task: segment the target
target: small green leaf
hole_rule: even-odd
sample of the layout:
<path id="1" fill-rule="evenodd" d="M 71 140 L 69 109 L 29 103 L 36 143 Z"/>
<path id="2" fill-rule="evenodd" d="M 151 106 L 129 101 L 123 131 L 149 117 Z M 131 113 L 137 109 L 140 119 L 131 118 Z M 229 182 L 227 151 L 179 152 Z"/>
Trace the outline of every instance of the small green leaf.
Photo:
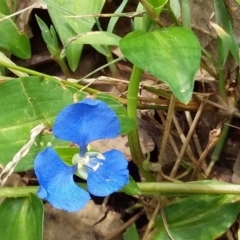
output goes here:
<path id="1" fill-rule="evenodd" d="M 112 33 L 117 22 L 119 18 L 120 17 L 111 17 L 109 23 L 108 22 L 107 32 L 111 32 Z M 123 0 L 122 2 L 114 13 L 115 14 L 119 14 L 123 12 L 123 10 L 125 7 L 129 0 Z"/>
<path id="2" fill-rule="evenodd" d="M 230 195 L 208 195 L 202 196 L 197 195 L 195 196 L 191 196 L 165 207 L 166 219 L 168 225 L 169 231 L 174 240 L 192 239 L 197 240 L 210 240 L 215 239 L 221 236 L 233 223 L 235 221 L 240 209 L 239 198 L 238 196 Z M 165 229 L 161 216 L 158 216 L 156 223 L 156 228 L 151 235 L 150 239 L 155 240 L 162 239 L 166 240 L 170 239 Z"/>
<path id="3" fill-rule="evenodd" d="M 164 6 L 168 1 L 169 0 L 147 0 L 149 4 L 151 4 L 153 8 L 154 9 L 156 14 L 159 15 L 161 12 Z"/>
<path id="4" fill-rule="evenodd" d="M 132 177 L 130 175 L 129 179 L 129 183 L 122 188 L 122 191 L 126 193 L 126 194 L 133 195 L 140 195 L 141 193 L 141 192 L 138 186 Z"/>
<path id="5" fill-rule="evenodd" d="M 170 1 L 170 6 L 172 11 L 176 18 L 179 18 L 181 15 L 181 10 L 179 0 L 170 0 L 169 3 Z"/>
<path id="6" fill-rule="evenodd" d="M 1 238 L 3 240 L 8 240 L 12 239 L 17 240 L 43 240 L 43 214 L 44 214 L 42 201 L 34 195 L 32 193 L 29 197 L 23 198 L 15 198 L 5 199 L 3 203 L 0 206 L 0 222 L 1 222 L 0 226 Z"/>
<path id="7" fill-rule="evenodd" d="M 121 128 L 121 134 L 125 134 L 132 130 L 136 125 L 136 123 L 135 119 L 130 118 L 126 116 L 120 116 L 122 115 L 118 116 L 120 122 Z"/>
<path id="8" fill-rule="evenodd" d="M 22 147 L 25 144 L 29 141 L 30 134 L 30 130 L 38 124 L 43 123 L 50 128 L 57 114 L 67 105 L 73 103 L 75 95 L 80 100 L 84 98 L 86 94 L 71 87 L 64 87 L 61 82 L 54 79 L 46 78 L 42 79 L 38 77 L 25 77 L 20 79 L 10 80 L 0 84 L 0 153 L 0 162 L 4 167 Z M 20 162 L 14 171 L 24 171 L 33 168 L 33 160 L 38 152 L 50 144 L 55 147 L 66 145 L 66 142 L 55 139 L 52 134 L 46 133 L 38 137 L 35 144 L 31 147 L 30 151 Z"/>
<path id="9" fill-rule="evenodd" d="M 218 47 L 219 56 L 220 60 L 219 63 L 223 65 L 219 66 L 222 68 L 225 62 L 225 59 L 224 59 L 226 52 L 230 51 L 235 60 L 238 65 L 240 61 L 239 56 L 239 48 L 237 39 L 235 34 L 233 30 L 233 23 L 232 18 L 230 15 L 225 2 L 224 1 L 220 1 L 214 0 L 214 10 L 216 22 L 217 23 L 213 26 L 219 37 L 220 37 L 221 41 Z M 219 28 L 221 28 L 230 36 L 230 40 L 229 37 L 226 44 L 226 42 L 225 33 L 224 35 L 224 39 L 221 37 L 223 37 L 222 32 Z"/>
<path id="10" fill-rule="evenodd" d="M 80 44 L 87 44 L 96 45 L 101 44 L 99 45 L 104 45 L 108 46 L 109 45 L 118 46 L 121 38 L 113 33 L 101 31 L 96 31 L 92 32 L 87 32 L 80 35 L 76 37 L 72 38 L 71 37 L 71 42 L 74 42 Z"/>
<path id="11" fill-rule="evenodd" d="M 9 18 L 2 21 L 0 21 L 0 36 L 1 34 L 0 43 L 0 48 L 2 48 L 9 51 L 16 56 L 20 58 L 26 59 L 30 58 L 31 54 L 30 44 L 28 39 L 25 33 L 23 33 L 19 32 L 16 26 L 11 19 L 12 18 Z M 4 15 L 0 13 L 0 18 L 4 17 Z"/>
<path id="12" fill-rule="evenodd" d="M 218 36 L 221 40 L 222 41 L 221 54 L 221 66 L 224 66 L 225 63 L 228 55 L 229 51 L 230 50 L 234 58 L 238 63 L 239 61 L 239 50 L 238 46 L 236 46 L 233 40 L 230 35 L 226 32 L 225 32 L 223 28 L 222 28 L 218 25 L 212 22 L 210 22 L 210 23 L 216 32 Z M 220 62 L 220 59 L 219 60 Z"/>
<path id="13" fill-rule="evenodd" d="M 125 57 L 134 64 L 140 68 L 148 72 L 168 84 L 175 96 L 182 102 L 186 104 L 191 100 L 192 92 L 193 92 L 194 78 L 200 64 L 201 52 L 201 48 L 198 39 L 193 32 L 187 29 L 179 27 L 169 27 L 171 28 L 160 29 L 150 32 L 137 31 L 127 34 L 120 42 L 120 48 Z"/>
<path id="14" fill-rule="evenodd" d="M 48 5 L 48 10 L 53 23 L 56 30 L 60 38 L 63 45 L 65 45 L 68 39 L 74 37 L 79 34 L 91 31 L 92 28 L 95 23 L 95 18 L 70 18 L 73 16 L 77 15 L 96 14 L 100 13 L 105 2 L 104 0 L 71 0 L 67 1 L 63 0 L 50 0 L 52 1 L 45 0 Z M 78 65 L 83 45 L 80 45 L 76 43 L 72 42 L 66 49 L 66 56 L 70 67 L 72 71 L 76 70 Z"/>
<path id="15" fill-rule="evenodd" d="M 51 31 L 49 31 L 49 29 L 45 22 L 41 20 L 38 16 L 36 16 L 37 22 L 41 30 L 42 36 L 44 40 L 47 45 L 47 47 L 49 51 L 52 56 L 55 56 L 60 54 L 60 50 L 57 42 L 56 35 L 54 28 L 51 25 Z"/>
<path id="16" fill-rule="evenodd" d="M 140 240 L 137 230 L 136 225 L 134 224 L 132 224 L 126 231 L 123 235 L 124 236 L 124 240 Z"/>

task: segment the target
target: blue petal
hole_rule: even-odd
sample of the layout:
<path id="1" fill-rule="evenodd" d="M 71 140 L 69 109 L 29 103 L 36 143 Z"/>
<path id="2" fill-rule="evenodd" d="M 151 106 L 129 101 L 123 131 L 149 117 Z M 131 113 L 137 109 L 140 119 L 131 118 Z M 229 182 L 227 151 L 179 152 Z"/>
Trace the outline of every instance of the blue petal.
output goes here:
<path id="1" fill-rule="evenodd" d="M 34 169 L 38 179 L 40 187 L 39 186 L 38 195 L 39 197 L 48 201 L 56 208 L 65 210 L 71 212 L 77 211 L 83 208 L 90 199 L 89 193 L 80 188 L 74 183 L 73 179 L 73 175 L 76 171 L 76 166 L 68 166 L 64 163 L 60 159 L 55 151 L 51 148 L 46 148 L 45 150 L 39 153 L 35 159 L 34 164 Z"/>
<path id="2" fill-rule="evenodd" d="M 87 181 L 88 188 L 89 192 L 96 196 L 107 196 L 114 192 L 120 190 L 123 186 L 127 184 L 129 179 L 129 172 L 127 168 L 128 163 L 125 157 L 120 151 L 116 150 L 111 150 L 102 154 L 105 158 L 102 165 L 95 171 L 89 170 Z"/>
<path id="3" fill-rule="evenodd" d="M 109 106 L 103 102 L 98 100 L 88 99 L 84 99 L 83 101 L 68 106 L 61 111 L 57 117 L 54 124 L 53 128 L 53 132 L 56 137 L 63 140 L 70 141 L 76 143 L 80 146 L 81 150 L 81 156 L 85 152 L 87 145 L 91 142 L 95 140 L 102 139 L 114 138 L 120 134 L 120 124 L 117 116 L 113 110 Z"/>

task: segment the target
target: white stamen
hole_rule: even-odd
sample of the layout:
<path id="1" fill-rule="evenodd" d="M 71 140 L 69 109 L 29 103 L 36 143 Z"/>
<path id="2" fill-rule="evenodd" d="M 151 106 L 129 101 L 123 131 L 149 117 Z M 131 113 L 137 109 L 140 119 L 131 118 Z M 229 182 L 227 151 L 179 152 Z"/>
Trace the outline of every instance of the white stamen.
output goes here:
<path id="1" fill-rule="evenodd" d="M 85 155 L 85 158 L 83 158 L 83 165 L 87 165 L 89 163 L 90 159 L 88 155 Z"/>
<path id="2" fill-rule="evenodd" d="M 105 157 L 100 153 L 98 153 L 97 158 L 103 160 L 105 160 Z"/>
<path id="3" fill-rule="evenodd" d="M 85 179 L 87 178 L 87 173 L 88 175 L 87 168 L 92 170 L 93 171 L 97 171 L 100 166 L 104 164 L 98 161 L 103 160 L 105 160 L 105 157 L 100 153 L 96 151 L 89 151 L 85 153 L 84 156 L 80 156 L 80 154 L 75 154 L 72 159 L 72 162 L 74 165 L 77 164 L 78 170 L 77 170 L 79 175 Z M 100 160 L 97 160 L 98 159 Z"/>
<path id="4" fill-rule="evenodd" d="M 93 172 L 94 171 L 96 171 L 100 166 L 101 165 L 103 164 L 101 163 L 96 164 L 94 167 L 92 167 Z"/>

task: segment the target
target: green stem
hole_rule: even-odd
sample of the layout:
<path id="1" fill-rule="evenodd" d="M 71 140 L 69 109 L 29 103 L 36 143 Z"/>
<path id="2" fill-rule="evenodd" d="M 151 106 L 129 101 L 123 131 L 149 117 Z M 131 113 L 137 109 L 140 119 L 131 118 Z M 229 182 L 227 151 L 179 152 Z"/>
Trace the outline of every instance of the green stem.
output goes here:
<path id="1" fill-rule="evenodd" d="M 171 194 L 175 195 L 182 194 L 192 195 L 193 194 L 235 194 L 240 195 L 240 185 L 228 184 L 222 183 L 216 184 L 196 183 L 198 182 L 186 183 L 160 183 L 153 182 L 149 183 L 137 183 L 138 186 L 142 194 L 154 194 L 159 193 L 168 195 Z"/>
<path id="2" fill-rule="evenodd" d="M 60 52 L 58 56 L 54 58 L 59 65 L 62 71 L 66 77 L 66 78 L 70 78 L 72 75 L 72 74 L 64 59 L 60 57 Z"/>
<path id="3" fill-rule="evenodd" d="M 118 69 L 116 65 L 113 61 L 114 61 L 112 54 L 109 48 L 107 46 L 108 52 L 108 56 L 106 58 L 108 63 L 112 63 L 109 65 L 109 68 L 111 72 L 113 77 L 119 77 L 120 75 Z"/>
<path id="4" fill-rule="evenodd" d="M 226 95 L 225 84 L 225 79 L 224 72 L 223 68 L 219 68 L 218 72 L 218 76 L 219 94 L 223 101 L 227 100 L 226 99 Z"/>
<path id="5" fill-rule="evenodd" d="M 24 197 L 28 196 L 31 193 L 35 195 L 39 187 L 37 186 L 33 186 L 29 187 L 29 186 L 27 187 L 4 187 L 0 188 L 0 198 L 1 198 Z"/>
<path id="6" fill-rule="evenodd" d="M 182 22 L 184 27 L 190 29 L 191 29 L 191 21 L 190 6 L 190 1 L 188 0 L 182 0 Z"/>
<path id="7" fill-rule="evenodd" d="M 135 128 L 128 133 L 128 137 L 129 145 L 133 161 L 137 165 L 140 170 L 140 171 L 147 181 L 153 181 L 153 178 L 150 172 L 145 171 L 142 167 L 142 164 L 145 158 L 144 154 L 142 152 L 140 144 L 138 130 L 137 123 L 137 100 L 139 88 L 139 85 L 141 80 L 142 70 L 136 66 L 134 65 L 131 75 L 128 88 L 127 101 L 127 113 L 128 117 L 133 119 L 136 121 L 136 125 Z"/>
<path id="8" fill-rule="evenodd" d="M 3 61 L 0 60 L 0 66 L 4 66 L 4 67 L 20 71 L 21 72 L 23 72 L 33 76 L 48 77 L 53 78 L 52 76 L 42 73 L 32 70 L 22 67 L 15 65 L 14 65 L 11 63 L 10 63 Z"/>
<path id="9" fill-rule="evenodd" d="M 186 183 L 176 183 L 154 182 L 150 182 L 146 183 L 137 183 L 138 187 L 142 194 L 150 194 L 173 195 L 181 195 L 204 194 L 209 194 L 213 195 L 218 194 L 231 194 L 240 195 L 240 185 L 228 184 L 222 183 L 216 184 L 196 183 L 198 182 Z M 32 186 L 28 187 L 6 187 L 0 188 L 0 198 L 26 197 L 31 193 L 35 195 L 39 186 Z"/>

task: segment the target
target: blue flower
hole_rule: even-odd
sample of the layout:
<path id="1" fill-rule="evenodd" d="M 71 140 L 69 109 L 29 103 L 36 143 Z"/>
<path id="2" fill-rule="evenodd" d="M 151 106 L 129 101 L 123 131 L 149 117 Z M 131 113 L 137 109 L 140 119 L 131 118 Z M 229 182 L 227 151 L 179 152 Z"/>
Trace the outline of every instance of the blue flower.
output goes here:
<path id="1" fill-rule="evenodd" d="M 77 170 L 80 174 L 86 172 L 87 185 L 89 192 L 97 196 L 107 196 L 121 189 L 124 185 L 128 183 L 129 175 L 126 158 L 120 151 L 113 149 L 101 154 L 94 151 L 87 151 L 87 147 L 90 142 L 101 139 L 114 138 L 120 134 L 120 124 L 118 118 L 113 110 L 106 104 L 99 100 L 85 99 L 83 101 L 65 107 L 59 114 L 56 119 L 52 131 L 56 138 L 72 142 L 78 144 L 81 152 L 73 157 L 73 166 L 66 165 L 52 148 L 48 147 L 37 155 L 34 162 L 34 167 L 40 186 L 37 194 L 39 197 L 48 201 L 56 208 L 62 209 L 71 212 L 77 211 L 84 207 L 86 203 L 90 200 L 90 194 L 76 185 L 73 180 L 73 176 Z"/>

